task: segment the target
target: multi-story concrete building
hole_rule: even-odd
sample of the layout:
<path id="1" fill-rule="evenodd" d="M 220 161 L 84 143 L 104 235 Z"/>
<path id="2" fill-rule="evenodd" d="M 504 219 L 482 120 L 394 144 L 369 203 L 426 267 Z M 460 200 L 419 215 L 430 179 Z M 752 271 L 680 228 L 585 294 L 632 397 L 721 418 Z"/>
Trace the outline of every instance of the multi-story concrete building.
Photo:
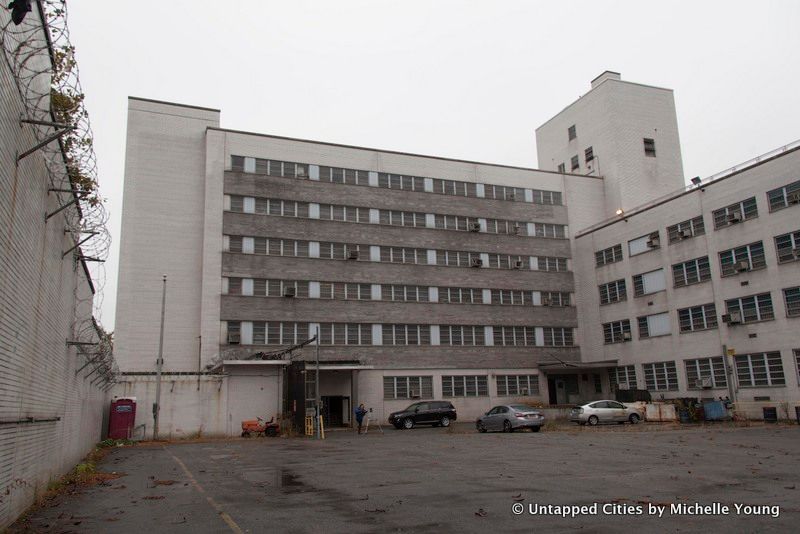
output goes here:
<path id="1" fill-rule="evenodd" d="M 664 225 L 660 237 L 661 262 L 679 261 L 665 252 L 688 250 L 689 243 L 667 247 L 666 225 L 677 213 L 698 211 L 692 193 L 673 195 L 684 184 L 672 91 L 624 82 L 608 71 L 593 81 L 592 90 L 536 131 L 540 161 L 548 170 L 502 166 L 220 129 L 219 111 L 135 98 L 129 99 L 128 140 L 115 352 L 127 376 L 117 394 L 135 395 L 148 404 L 153 399 L 162 273 L 168 276 L 165 364 L 170 393 L 161 402 L 166 432 L 178 435 L 196 431 L 236 434 L 241 419 L 284 412 L 301 419 L 319 394 L 331 423 L 347 424 L 354 405 L 365 401 L 379 418 L 415 399 L 447 398 L 467 420 L 500 401 L 523 400 L 562 404 L 608 396 L 620 380 L 618 368 L 668 361 L 650 346 L 645 354 L 612 350 L 667 342 L 652 339 L 665 328 L 661 312 L 694 307 L 675 290 L 614 306 L 600 305 L 601 285 L 637 275 L 629 287 L 655 287 L 656 254 L 623 255 L 621 264 L 595 269 L 595 253 L 618 244 L 642 253 L 657 245 L 655 218 L 636 207 L 663 197 Z M 641 300 L 643 307 L 616 313 L 651 328 L 642 341 L 604 345 L 602 327 L 616 307 L 634 306 Z M 699 355 L 714 352 L 700 343 L 685 354 L 696 360 L 697 380 L 707 377 Z M 743 199 L 754 186 L 746 176 L 753 169 L 719 182 L 739 185 Z M 660 382 L 646 381 L 642 366 L 640 382 L 660 394 Z M 676 318 L 675 340 L 700 340 L 704 334 L 678 335 Z M 689 392 L 680 381 L 666 390 L 675 395 Z M 798 169 L 793 158 L 781 155 L 782 166 Z M 315 383 L 317 348 L 321 365 L 319 384 Z M 715 183 L 705 190 L 728 191 Z M 319 343 L 304 345 L 319 332 Z"/>

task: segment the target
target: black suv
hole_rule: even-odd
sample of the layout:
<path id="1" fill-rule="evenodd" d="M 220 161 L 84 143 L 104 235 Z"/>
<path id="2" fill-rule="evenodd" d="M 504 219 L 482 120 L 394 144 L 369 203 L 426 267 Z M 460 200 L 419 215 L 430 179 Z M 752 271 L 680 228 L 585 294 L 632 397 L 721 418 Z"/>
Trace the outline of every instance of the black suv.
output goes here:
<path id="1" fill-rule="evenodd" d="M 398 429 L 410 429 L 419 424 L 430 424 L 433 426 L 441 426 L 446 427 L 450 425 L 451 421 L 455 421 L 457 417 L 455 408 L 449 401 L 425 401 L 415 403 L 409 406 L 404 410 L 392 413 L 388 419 L 389 423 L 393 425 Z"/>

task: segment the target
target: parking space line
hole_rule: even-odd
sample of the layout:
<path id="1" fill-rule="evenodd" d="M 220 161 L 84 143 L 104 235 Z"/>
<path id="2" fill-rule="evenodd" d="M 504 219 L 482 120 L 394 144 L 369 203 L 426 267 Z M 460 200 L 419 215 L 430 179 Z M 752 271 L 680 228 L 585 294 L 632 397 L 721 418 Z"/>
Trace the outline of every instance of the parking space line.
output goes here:
<path id="1" fill-rule="evenodd" d="M 200 493 L 204 495 L 208 503 L 217 511 L 219 515 L 232 531 L 238 534 L 244 534 L 242 529 L 237 524 L 228 513 L 226 513 L 220 505 L 209 495 L 205 491 L 198 481 L 195 478 L 185 464 L 177 457 L 170 452 L 168 452 L 173 459 L 182 469 L 192 484 Z"/>

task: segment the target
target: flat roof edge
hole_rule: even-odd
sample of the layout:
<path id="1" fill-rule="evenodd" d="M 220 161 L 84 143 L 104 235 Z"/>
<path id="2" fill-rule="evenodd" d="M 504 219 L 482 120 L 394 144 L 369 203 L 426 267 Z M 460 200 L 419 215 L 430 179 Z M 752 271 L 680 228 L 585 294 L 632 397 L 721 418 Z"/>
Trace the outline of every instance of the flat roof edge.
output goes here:
<path id="1" fill-rule="evenodd" d="M 151 103 L 161 104 L 166 105 L 200 110 L 221 113 L 221 110 L 213 108 L 199 106 L 173 102 L 139 97 L 132 96 L 128 96 L 128 100 L 134 100 Z"/>

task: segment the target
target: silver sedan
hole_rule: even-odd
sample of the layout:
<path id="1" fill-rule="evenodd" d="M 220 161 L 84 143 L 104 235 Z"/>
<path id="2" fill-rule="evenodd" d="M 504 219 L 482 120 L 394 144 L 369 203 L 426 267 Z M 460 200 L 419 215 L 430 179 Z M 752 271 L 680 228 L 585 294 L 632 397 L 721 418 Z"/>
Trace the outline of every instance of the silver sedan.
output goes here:
<path id="1" fill-rule="evenodd" d="M 636 425 L 641 419 L 641 414 L 634 408 L 613 400 L 602 400 L 595 401 L 579 406 L 573 408 L 570 413 L 570 421 L 575 422 L 582 425 L 587 424 L 594 426 L 600 423 L 608 423 L 615 422 L 620 423 L 629 422 Z"/>
<path id="2" fill-rule="evenodd" d="M 512 432 L 517 429 L 526 428 L 530 428 L 532 432 L 538 432 L 544 423 L 544 415 L 528 406 L 524 405 L 501 405 L 493 408 L 476 420 L 476 427 L 479 432 L 485 432 L 490 430 L 508 432 Z"/>

